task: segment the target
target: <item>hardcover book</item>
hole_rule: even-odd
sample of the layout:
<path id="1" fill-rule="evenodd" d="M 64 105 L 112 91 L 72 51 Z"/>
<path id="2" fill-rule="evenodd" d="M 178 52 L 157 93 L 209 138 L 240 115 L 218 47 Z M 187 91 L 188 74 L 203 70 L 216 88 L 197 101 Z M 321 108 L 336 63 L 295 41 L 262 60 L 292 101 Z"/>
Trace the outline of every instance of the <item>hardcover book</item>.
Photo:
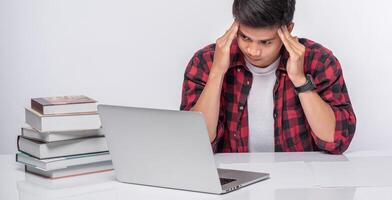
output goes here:
<path id="1" fill-rule="evenodd" d="M 98 136 L 103 136 L 101 129 L 81 130 L 67 131 L 45 132 L 40 132 L 37 130 L 27 125 L 25 125 L 25 126 L 21 128 L 21 135 L 26 138 L 45 142 L 52 142 L 56 141 L 69 140 L 82 138 Z"/>
<path id="2" fill-rule="evenodd" d="M 18 146 L 18 150 L 36 158 L 41 159 L 55 158 L 74 155 L 78 155 L 90 153 L 96 153 L 101 152 L 108 151 L 108 149 L 105 137 L 95 137 L 62 141 L 50 142 L 47 143 L 29 139 L 19 136 L 18 137 L 17 142 Z"/>
<path id="3" fill-rule="evenodd" d="M 25 117 L 26 123 L 32 127 L 40 132 L 46 132 L 67 131 L 86 130 L 95 129 L 99 129 L 101 126 L 100 118 L 97 112 L 68 114 L 44 115 L 41 114 L 32 109 L 26 108 L 25 111 Z"/>
<path id="4" fill-rule="evenodd" d="M 96 101 L 93 99 L 83 95 L 76 96 L 63 96 L 53 97 L 31 98 L 31 108 L 38 112 L 42 114 L 56 114 L 69 113 L 92 112 L 96 112 L 97 108 Z"/>

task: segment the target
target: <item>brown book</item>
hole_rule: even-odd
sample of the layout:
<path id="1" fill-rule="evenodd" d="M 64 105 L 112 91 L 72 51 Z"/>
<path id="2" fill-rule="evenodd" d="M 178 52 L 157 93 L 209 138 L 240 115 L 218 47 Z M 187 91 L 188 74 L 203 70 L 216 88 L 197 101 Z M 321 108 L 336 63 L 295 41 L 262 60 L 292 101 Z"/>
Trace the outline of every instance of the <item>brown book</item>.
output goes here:
<path id="1" fill-rule="evenodd" d="M 48 114 L 61 114 L 71 113 L 94 112 L 98 111 L 96 103 L 98 102 L 93 99 L 83 95 L 79 95 L 77 96 L 61 96 L 53 97 L 31 98 L 31 108 L 40 113 L 45 115 Z"/>

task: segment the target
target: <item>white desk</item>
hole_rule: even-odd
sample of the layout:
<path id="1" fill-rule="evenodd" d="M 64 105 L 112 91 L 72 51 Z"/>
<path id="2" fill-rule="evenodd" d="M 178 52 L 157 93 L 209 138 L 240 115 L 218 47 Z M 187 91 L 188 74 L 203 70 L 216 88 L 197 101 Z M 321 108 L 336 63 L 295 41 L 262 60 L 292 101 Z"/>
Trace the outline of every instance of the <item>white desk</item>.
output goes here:
<path id="1" fill-rule="evenodd" d="M 392 152 L 349 152 L 344 155 L 336 156 L 312 152 L 310 153 L 265 153 L 243 154 L 219 154 L 215 155 L 217 166 L 224 168 L 241 169 L 271 173 L 271 179 L 257 183 L 225 195 L 216 195 L 182 191 L 120 183 L 115 180 L 114 173 L 110 172 L 76 177 L 59 180 L 49 180 L 24 172 L 22 165 L 15 163 L 14 155 L 0 155 L 0 200 L 37 200 L 60 199 L 73 200 L 128 199 L 178 199 L 183 200 L 198 199 L 236 199 L 243 200 L 250 199 L 265 200 L 272 199 L 293 200 L 297 199 L 302 200 L 312 199 L 323 200 L 340 200 L 363 199 L 392 200 Z"/>

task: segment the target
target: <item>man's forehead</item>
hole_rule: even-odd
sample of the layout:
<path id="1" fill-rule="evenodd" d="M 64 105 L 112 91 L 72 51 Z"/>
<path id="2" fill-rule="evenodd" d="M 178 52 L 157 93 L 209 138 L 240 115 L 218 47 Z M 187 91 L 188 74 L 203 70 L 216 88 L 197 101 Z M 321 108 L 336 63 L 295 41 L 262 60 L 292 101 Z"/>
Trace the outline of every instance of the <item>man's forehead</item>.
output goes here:
<path id="1" fill-rule="evenodd" d="M 273 27 L 259 28 L 255 28 L 243 25 L 240 24 L 238 31 L 239 33 L 244 35 L 248 37 L 253 40 L 266 40 L 275 38 L 277 35 L 277 33 L 278 27 Z"/>

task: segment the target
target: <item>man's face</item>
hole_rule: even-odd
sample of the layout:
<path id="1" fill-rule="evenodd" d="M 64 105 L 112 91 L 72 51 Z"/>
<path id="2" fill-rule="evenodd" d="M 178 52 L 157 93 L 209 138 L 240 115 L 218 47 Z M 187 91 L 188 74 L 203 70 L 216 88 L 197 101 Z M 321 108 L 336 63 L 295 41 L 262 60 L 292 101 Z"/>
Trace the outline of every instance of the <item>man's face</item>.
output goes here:
<path id="1" fill-rule="evenodd" d="M 244 53 L 245 59 L 253 65 L 259 67 L 266 67 L 273 63 L 279 56 L 280 50 L 282 46 L 282 42 L 279 37 L 277 32 L 279 27 L 258 28 L 254 28 L 240 24 L 237 37 L 238 43 L 240 50 Z"/>

